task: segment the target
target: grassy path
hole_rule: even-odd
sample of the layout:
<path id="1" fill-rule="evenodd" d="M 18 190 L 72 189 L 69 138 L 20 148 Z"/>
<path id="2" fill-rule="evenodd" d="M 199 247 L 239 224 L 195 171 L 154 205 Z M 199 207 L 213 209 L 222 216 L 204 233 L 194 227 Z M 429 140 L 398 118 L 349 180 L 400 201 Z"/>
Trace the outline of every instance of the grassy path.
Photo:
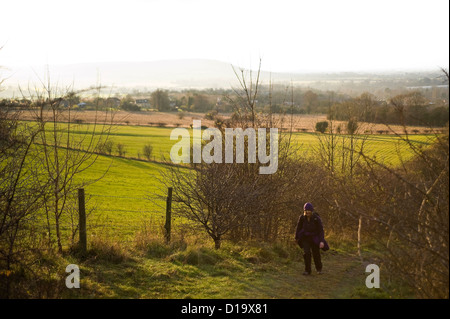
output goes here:
<path id="1" fill-rule="evenodd" d="M 155 251 L 160 250 L 162 246 L 155 246 L 146 255 L 114 259 L 114 256 L 105 256 L 88 260 L 81 265 L 81 272 L 84 276 L 81 281 L 82 290 L 72 291 L 64 298 L 127 298 L 180 299 L 190 298 L 201 299 L 205 298 L 212 299 L 295 299 L 366 298 L 389 297 L 384 292 L 364 294 L 365 288 L 365 267 L 355 255 L 331 250 L 323 254 L 324 274 L 320 275 L 303 276 L 303 263 L 300 259 L 300 250 L 290 252 L 291 255 L 284 258 L 277 256 L 271 251 L 258 248 L 250 249 L 237 248 L 233 246 L 217 251 L 205 247 L 171 251 L 160 251 L 155 255 Z"/>
<path id="2" fill-rule="evenodd" d="M 340 254 L 332 256 L 324 256 L 324 274 L 318 275 L 313 272 L 311 276 L 303 276 L 303 262 L 297 262 L 285 266 L 271 272 L 261 274 L 257 280 L 250 285 L 245 297 L 252 298 L 278 298 L 287 299 L 298 298 L 305 299 L 342 298 L 349 297 L 353 289 L 359 287 L 364 286 L 365 279 L 363 267 L 356 257 L 349 255 Z"/>

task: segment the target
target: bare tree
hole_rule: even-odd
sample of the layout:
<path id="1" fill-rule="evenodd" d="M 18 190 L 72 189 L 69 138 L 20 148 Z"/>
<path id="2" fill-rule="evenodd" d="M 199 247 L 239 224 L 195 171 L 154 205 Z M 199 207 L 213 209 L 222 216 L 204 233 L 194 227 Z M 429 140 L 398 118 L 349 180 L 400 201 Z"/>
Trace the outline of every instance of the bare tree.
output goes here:
<path id="1" fill-rule="evenodd" d="M 244 68 L 240 68 L 238 72 L 234 67 L 232 67 L 240 86 L 239 89 L 233 88 L 236 98 L 225 97 L 233 106 L 234 111 L 237 115 L 236 119 L 241 120 L 241 126 L 244 126 L 242 121 L 246 122 L 249 118 L 252 128 L 255 128 L 257 124 L 256 105 L 258 101 L 257 98 L 260 85 L 261 59 L 260 58 L 256 79 L 253 79 L 253 71 L 251 70 L 246 71 Z"/>
<path id="2" fill-rule="evenodd" d="M 36 137 L 39 133 L 39 128 L 19 121 L 19 113 L 6 110 L 0 110 L 0 228 L 0 273 L 5 280 L 4 291 L 0 291 L 0 296 L 10 297 L 13 267 L 19 265 L 25 268 L 31 259 L 30 252 L 37 248 L 33 243 L 33 239 L 39 230 L 36 226 L 38 218 L 37 212 L 43 201 L 46 184 L 34 178 L 41 169 L 37 153 L 33 146 Z"/>
<path id="3" fill-rule="evenodd" d="M 70 196 L 77 189 L 94 182 L 95 180 L 82 180 L 76 179 L 80 174 L 90 168 L 96 161 L 99 155 L 95 151 L 103 148 L 104 143 L 108 141 L 109 133 L 113 120 L 114 114 L 108 110 L 101 111 L 98 107 L 95 111 L 94 123 L 87 124 L 83 127 L 80 135 L 80 125 L 76 123 L 76 113 L 72 110 L 76 100 L 76 95 L 86 91 L 74 92 L 71 87 L 62 90 L 52 85 L 49 76 L 47 83 L 41 82 L 42 88 L 28 89 L 29 97 L 35 105 L 34 117 L 39 129 L 35 142 L 40 153 L 39 158 L 41 162 L 42 170 L 39 174 L 44 183 L 51 185 L 45 194 L 44 208 L 49 236 L 51 239 L 54 230 L 59 253 L 63 251 L 61 228 Z M 99 94 L 101 87 L 93 89 Z"/>
<path id="4" fill-rule="evenodd" d="M 406 161 L 395 167 L 390 166 L 362 151 L 359 155 L 362 161 L 355 168 L 352 176 L 334 176 L 335 186 L 335 194 L 329 199 L 329 204 L 347 215 L 355 226 L 359 220 L 359 242 L 364 234 L 384 247 L 385 251 L 381 258 L 384 266 L 388 269 L 392 277 L 400 278 L 410 285 L 419 296 L 427 298 L 448 298 L 448 282 L 449 260 L 448 247 L 449 224 L 448 220 L 449 198 L 448 184 L 449 174 L 449 143 L 448 129 L 444 134 L 436 132 L 432 146 L 427 148 L 418 147 L 409 138 L 408 134 L 397 134 L 398 138 L 405 144 L 414 155 L 413 159 Z"/>
<path id="5" fill-rule="evenodd" d="M 213 240 L 216 248 L 220 248 L 223 236 L 235 227 L 241 225 L 249 216 L 245 214 L 249 205 L 258 206 L 258 194 L 256 188 L 256 181 L 249 183 L 238 176 L 238 172 L 234 169 L 233 164 L 203 164 L 198 165 L 192 169 L 173 167 L 165 172 L 163 179 L 167 185 L 173 186 L 173 208 L 176 213 L 200 225 Z"/>
<path id="6" fill-rule="evenodd" d="M 244 163 L 223 164 L 219 163 L 208 164 L 203 162 L 186 166 L 182 168 L 170 165 L 164 173 L 161 180 L 166 187 L 173 187 L 173 211 L 186 218 L 205 231 L 213 240 L 217 249 L 224 238 L 234 240 L 256 239 L 270 241 L 283 236 L 292 242 L 292 234 L 299 212 L 300 202 L 308 200 L 305 195 L 299 196 L 297 192 L 299 188 L 305 189 L 309 186 L 311 190 L 317 190 L 315 179 L 309 172 L 311 165 L 302 165 L 306 159 L 294 156 L 299 152 L 292 146 L 292 119 L 286 126 L 283 118 L 274 118 L 271 113 L 265 114 L 258 112 L 256 107 L 259 89 L 259 70 L 256 80 L 247 78 L 247 74 L 242 69 L 240 75 L 236 72 L 240 85 L 240 89 L 234 89 L 235 96 L 226 96 L 236 115 L 219 128 L 222 132 L 228 127 L 244 129 L 260 127 L 264 128 L 271 127 L 278 128 L 280 132 L 278 138 L 278 169 L 275 174 L 267 175 L 258 174 L 261 163 L 257 160 L 253 163 L 248 160 L 249 155 L 248 150 L 249 138 L 244 139 Z M 306 182 L 301 178 L 307 175 L 312 178 Z M 235 153 L 236 145 L 233 138 L 233 148 Z M 270 146 L 266 144 L 266 154 Z M 313 194 L 306 190 L 304 194 Z M 222 148 L 227 143 L 222 142 Z"/>
<path id="7" fill-rule="evenodd" d="M 35 178 L 33 173 L 40 170 L 33 145 L 36 136 L 39 132 L 38 128 L 19 121 L 19 113 L 3 106 L 0 110 L 0 298 L 10 298 L 15 269 L 18 265 L 25 267 L 30 260 L 34 261 L 30 256 L 30 251 L 36 248 L 32 239 L 36 237 L 36 230 L 34 226 L 37 208 L 42 204 L 43 194 L 41 186 Z M 2 84 L 4 79 L 0 79 L 0 85 Z"/>

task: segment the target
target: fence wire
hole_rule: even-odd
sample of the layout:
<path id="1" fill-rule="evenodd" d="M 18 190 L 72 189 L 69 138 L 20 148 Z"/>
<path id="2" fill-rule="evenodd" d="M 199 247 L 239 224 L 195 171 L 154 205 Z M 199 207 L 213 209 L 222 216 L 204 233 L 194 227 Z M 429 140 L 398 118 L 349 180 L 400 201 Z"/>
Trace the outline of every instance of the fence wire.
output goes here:
<path id="1" fill-rule="evenodd" d="M 112 195 L 85 192 L 86 229 L 88 244 L 92 244 L 97 240 L 107 240 L 112 243 L 134 243 L 156 239 L 164 239 L 165 233 L 166 213 L 164 205 L 155 205 L 148 196 L 132 196 Z M 60 218 L 57 224 L 53 212 L 43 210 L 43 212 L 35 222 L 31 223 L 29 230 L 35 234 L 55 240 L 56 228 L 59 228 L 63 242 L 68 245 L 76 243 L 79 237 L 79 204 L 80 198 L 73 196 L 70 208 L 67 208 Z M 176 218 L 171 218 L 172 230 L 176 230 L 179 220 Z"/>

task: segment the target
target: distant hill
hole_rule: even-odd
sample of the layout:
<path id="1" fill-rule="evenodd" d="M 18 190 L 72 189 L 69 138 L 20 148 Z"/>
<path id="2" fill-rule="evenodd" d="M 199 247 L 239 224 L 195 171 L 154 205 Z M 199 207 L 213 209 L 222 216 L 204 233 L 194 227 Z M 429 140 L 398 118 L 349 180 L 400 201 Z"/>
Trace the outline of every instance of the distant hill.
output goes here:
<path id="1" fill-rule="evenodd" d="M 231 64 L 217 61 L 197 59 L 187 59 L 185 60 L 165 60 L 149 62 L 118 62 L 96 63 L 88 63 L 64 65 L 54 65 L 49 67 L 50 73 L 53 80 L 62 83 L 70 83 L 74 82 L 76 87 L 83 87 L 96 84 L 98 78 L 101 84 L 124 87 L 175 88 L 229 88 L 231 84 L 237 83 Z M 13 75 L 8 82 L 15 81 L 20 83 L 24 83 L 29 81 L 36 82 L 38 79 L 31 68 L 22 68 L 13 70 Z M 43 78 L 44 71 L 36 73 Z"/>
<path id="2" fill-rule="evenodd" d="M 123 62 L 87 63 L 64 65 L 53 65 L 49 66 L 52 83 L 58 83 L 59 86 L 73 84 L 77 88 L 84 88 L 100 83 L 106 86 L 113 86 L 119 88 L 137 88 L 154 89 L 158 88 L 177 89 L 228 88 L 239 85 L 230 63 L 203 59 L 185 59 L 181 60 L 166 60 L 147 62 Z M 377 83 L 384 86 L 382 82 L 386 82 L 386 87 L 396 83 L 406 86 L 421 85 L 430 85 L 422 79 L 435 79 L 439 74 L 439 70 L 432 70 L 432 72 L 405 72 L 375 73 L 362 72 L 318 73 L 279 73 L 264 69 L 263 65 L 261 75 L 262 82 L 267 84 L 270 78 L 276 83 L 294 83 L 294 85 L 301 85 L 315 87 L 321 89 L 337 89 L 342 88 L 342 83 L 349 85 L 363 81 Z M 46 67 L 42 66 L 36 69 L 31 67 L 9 68 L 11 74 L 3 86 L 2 96 L 9 95 L 16 90 L 18 84 L 25 87 L 29 84 L 39 83 L 38 77 L 44 78 Z M 239 72 L 239 66 L 234 68 Z M 256 77 L 256 70 L 252 75 Z M 443 84 L 440 82 L 432 84 Z"/>

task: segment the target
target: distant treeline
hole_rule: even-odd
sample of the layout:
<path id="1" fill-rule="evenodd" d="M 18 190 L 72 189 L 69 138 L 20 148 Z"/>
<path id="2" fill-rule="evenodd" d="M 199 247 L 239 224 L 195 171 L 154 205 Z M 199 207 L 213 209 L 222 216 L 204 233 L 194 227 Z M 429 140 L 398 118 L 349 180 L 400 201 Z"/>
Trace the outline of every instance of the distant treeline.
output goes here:
<path id="1" fill-rule="evenodd" d="M 440 103 L 434 103 L 425 98 L 420 92 L 412 92 L 411 93 L 398 95 L 387 101 L 379 101 L 372 94 L 365 93 L 356 98 L 352 98 L 342 102 L 333 104 L 328 110 L 327 115 L 329 120 L 336 120 L 349 121 L 351 119 L 364 122 L 389 124 L 427 126 L 440 127 L 445 126 L 449 120 L 449 108 L 448 101 L 440 101 Z"/>
<path id="2" fill-rule="evenodd" d="M 332 91 L 320 91 L 296 87 L 278 85 L 272 88 L 261 86 L 258 93 L 258 98 L 255 102 L 255 111 L 267 113 L 318 114 L 327 114 L 329 119 L 348 121 L 352 119 L 363 122 L 390 124 L 398 124 L 441 127 L 446 125 L 449 115 L 448 92 L 430 98 L 426 92 L 416 91 L 398 94 L 388 99 L 382 99 L 370 93 L 364 93 L 356 97 Z M 152 92 L 141 92 L 124 96 L 86 98 L 74 93 L 69 100 L 60 100 L 63 106 L 86 110 L 105 107 L 111 107 L 132 112 L 147 110 L 165 112 L 191 112 L 208 113 L 212 111 L 219 113 L 234 113 L 234 107 L 227 97 L 233 94 L 233 90 L 214 89 L 173 91 L 158 89 Z M 33 103 L 27 99 L 4 99 L 0 101 L 0 107 L 25 108 L 33 108 Z"/>

